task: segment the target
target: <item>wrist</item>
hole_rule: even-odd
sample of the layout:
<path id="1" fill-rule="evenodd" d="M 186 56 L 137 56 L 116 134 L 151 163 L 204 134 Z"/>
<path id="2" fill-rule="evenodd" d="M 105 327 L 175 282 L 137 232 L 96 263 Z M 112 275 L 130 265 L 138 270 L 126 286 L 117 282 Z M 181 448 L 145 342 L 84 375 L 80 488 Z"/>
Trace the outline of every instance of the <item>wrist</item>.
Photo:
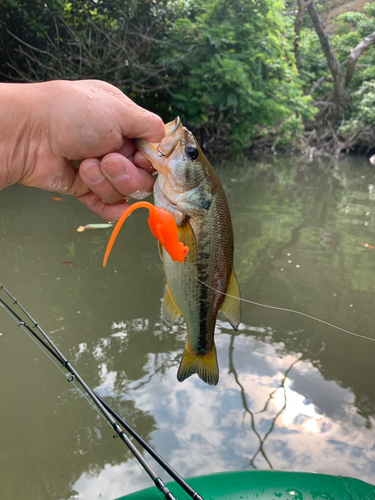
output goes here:
<path id="1" fill-rule="evenodd" d="M 20 181 L 35 165 L 38 150 L 42 135 L 42 129 L 44 128 L 43 111 L 41 100 L 40 84 L 24 84 L 0 83 L 0 189 Z"/>

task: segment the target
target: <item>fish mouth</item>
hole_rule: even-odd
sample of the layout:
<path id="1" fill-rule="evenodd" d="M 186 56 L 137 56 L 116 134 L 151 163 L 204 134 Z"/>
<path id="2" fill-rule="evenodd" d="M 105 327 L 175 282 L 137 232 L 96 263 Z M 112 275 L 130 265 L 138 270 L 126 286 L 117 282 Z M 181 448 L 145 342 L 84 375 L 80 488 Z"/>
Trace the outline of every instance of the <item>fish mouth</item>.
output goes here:
<path id="1" fill-rule="evenodd" d="M 137 139 L 133 141 L 138 149 L 144 156 L 150 160 L 153 166 L 157 171 L 161 171 L 165 166 L 163 160 L 171 156 L 183 134 L 184 128 L 179 117 L 177 117 L 173 120 L 165 125 L 165 136 L 160 143 L 153 143 L 149 142 L 144 139 Z"/>

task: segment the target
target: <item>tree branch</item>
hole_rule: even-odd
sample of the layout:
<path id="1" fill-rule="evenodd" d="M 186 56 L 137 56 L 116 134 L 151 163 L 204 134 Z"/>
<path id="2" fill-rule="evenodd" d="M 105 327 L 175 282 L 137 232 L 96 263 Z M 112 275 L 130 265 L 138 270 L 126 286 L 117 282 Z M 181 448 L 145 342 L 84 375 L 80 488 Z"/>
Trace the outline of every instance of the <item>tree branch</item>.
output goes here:
<path id="1" fill-rule="evenodd" d="M 320 77 L 313 85 L 310 90 L 308 95 L 312 95 L 320 86 L 320 85 L 326 81 L 333 82 L 334 80 L 326 75 Z"/>
<path id="2" fill-rule="evenodd" d="M 286 15 L 290 15 L 295 14 L 295 8 L 297 4 L 297 0 L 294 0 L 292 5 L 291 6 L 289 10 L 286 14 Z"/>
<path id="3" fill-rule="evenodd" d="M 340 65 L 337 60 L 321 19 L 315 4 L 312 2 L 307 7 L 309 13 L 317 33 L 319 37 L 322 49 L 326 57 L 328 65 L 334 81 L 334 88 L 332 97 L 337 108 L 340 108 L 342 104 L 344 95 L 344 81 Z"/>
<path id="4" fill-rule="evenodd" d="M 362 42 L 357 45 L 352 51 L 349 56 L 345 81 L 345 87 L 347 87 L 351 80 L 354 74 L 357 62 L 359 58 L 365 50 L 375 43 L 375 32 L 374 32 L 364 38 Z"/>

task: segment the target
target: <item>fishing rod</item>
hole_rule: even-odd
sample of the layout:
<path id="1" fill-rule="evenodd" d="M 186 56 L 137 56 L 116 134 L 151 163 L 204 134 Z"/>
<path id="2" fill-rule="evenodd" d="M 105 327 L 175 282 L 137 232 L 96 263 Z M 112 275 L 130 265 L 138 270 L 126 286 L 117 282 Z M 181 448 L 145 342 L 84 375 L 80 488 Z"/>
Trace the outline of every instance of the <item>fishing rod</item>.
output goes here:
<path id="1" fill-rule="evenodd" d="M 32 322 L 32 327 L 25 322 L 14 310 L 14 309 L 0 297 L 0 304 L 26 333 L 31 334 L 33 338 L 38 341 L 43 352 L 54 362 L 52 358 L 43 350 L 42 345 L 70 374 L 67 378 L 67 382 L 74 382 L 75 379 L 83 388 L 110 425 L 114 429 L 115 433 L 113 437 L 119 437 L 135 457 L 151 479 L 156 487 L 163 493 L 166 500 L 176 500 L 176 499 L 162 480 L 151 467 L 142 455 L 133 444 L 124 431 L 123 428 L 137 441 L 182 488 L 193 500 L 204 500 L 163 458 L 140 437 L 134 429 L 122 418 L 93 390 L 89 386 L 82 378 L 71 364 L 39 325 L 16 299 L 4 286 L 0 284 L 0 290 L 4 291 L 13 302 L 14 305 L 18 306 L 25 315 Z"/>

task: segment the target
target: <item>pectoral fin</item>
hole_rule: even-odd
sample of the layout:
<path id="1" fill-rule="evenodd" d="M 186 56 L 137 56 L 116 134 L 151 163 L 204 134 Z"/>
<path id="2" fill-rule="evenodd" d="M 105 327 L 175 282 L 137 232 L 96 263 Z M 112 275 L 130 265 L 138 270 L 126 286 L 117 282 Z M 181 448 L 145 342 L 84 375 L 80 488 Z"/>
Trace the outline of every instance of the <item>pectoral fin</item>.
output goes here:
<path id="1" fill-rule="evenodd" d="M 183 242 L 183 244 L 189 247 L 189 251 L 186 257 L 185 262 L 195 262 L 196 258 L 197 246 L 195 235 L 191 226 L 188 220 L 185 220 L 178 228 L 178 234 L 179 240 Z"/>
<path id="2" fill-rule="evenodd" d="M 162 315 L 165 322 L 170 326 L 171 326 L 176 319 L 181 315 L 181 313 L 174 301 L 170 293 L 168 286 L 166 286 L 165 292 L 162 305 Z"/>
<path id="3" fill-rule="evenodd" d="M 237 330 L 241 320 L 241 308 L 240 291 L 236 276 L 234 270 L 232 270 L 230 281 L 226 296 L 220 310 L 225 316 L 233 328 Z"/>
<path id="4" fill-rule="evenodd" d="M 199 355 L 191 350 L 187 342 L 185 349 L 177 374 L 177 379 L 181 382 L 195 373 L 206 383 L 210 385 L 217 385 L 219 378 L 219 371 L 215 343 L 212 349 L 206 353 Z"/>

